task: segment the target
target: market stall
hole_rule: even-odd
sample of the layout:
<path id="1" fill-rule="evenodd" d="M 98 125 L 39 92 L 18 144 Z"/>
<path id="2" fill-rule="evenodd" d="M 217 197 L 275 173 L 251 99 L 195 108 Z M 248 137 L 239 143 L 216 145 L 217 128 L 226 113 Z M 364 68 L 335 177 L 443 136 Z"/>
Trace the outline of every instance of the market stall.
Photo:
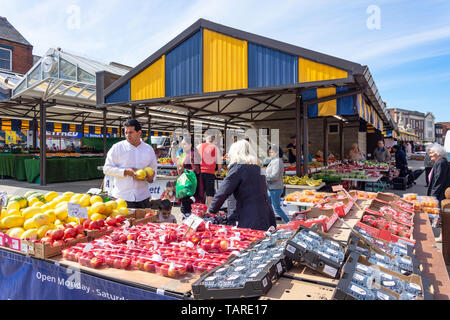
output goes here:
<path id="1" fill-rule="evenodd" d="M 15 238 L 10 230 L 8 235 L 0 234 L 0 273 L 15 275 L 1 278 L 1 298 L 18 299 L 212 299 L 247 297 L 274 300 L 303 299 L 307 300 L 364 299 L 362 291 L 371 299 L 439 299 L 450 299 L 450 283 L 442 255 L 436 248 L 427 208 L 436 204 L 432 198 L 409 195 L 403 199 L 395 195 L 383 193 L 370 194 L 355 191 L 347 196 L 340 190 L 337 194 L 320 194 L 322 203 L 299 215 L 291 223 L 279 226 L 276 232 L 268 235 L 263 232 L 205 223 L 197 216 L 179 225 L 157 223 L 157 212 L 147 209 L 127 213 L 120 224 L 117 220 L 108 230 L 88 222 L 78 241 L 65 238 L 62 245 L 54 246 L 41 241 L 31 241 L 24 237 Z M 380 292 L 365 288 L 359 277 L 365 277 L 353 269 L 355 259 L 368 270 L 375 267 L 403 284 L 400 288 L 393 288 L 383 282 L 379 283 Z M 93 197 L 71 194 L 57 196 L 46 194 L 43 199 L 38 193 L 27 198 L 33 204 L 40 200 L 48 206 L 70 196 L 71 201 L 85 203 L 89 199 L 96 199 L 89 210 L 96 210 L 111 203 L 110 199 L 99 200 Z M 390 221 L 387 230 L 372 222 L 384 220 Z M 16 197 L 7 204 L 11 211 L 16 207 L 10 203 L 24 201 Z M 65 233 L 74 227 L 64 226 Z M 54 230 L 48 237 L 57 237 Z M 118 199 L 116 204 L 125 209 Z M 303 242 L 307 251 L 301 251 Z M 316 211 L 327 216 L 323 219 Z M 16 290 L 18 285 L 25 290 Z M 349 284 L 348 279 L 356 281 Z"/>

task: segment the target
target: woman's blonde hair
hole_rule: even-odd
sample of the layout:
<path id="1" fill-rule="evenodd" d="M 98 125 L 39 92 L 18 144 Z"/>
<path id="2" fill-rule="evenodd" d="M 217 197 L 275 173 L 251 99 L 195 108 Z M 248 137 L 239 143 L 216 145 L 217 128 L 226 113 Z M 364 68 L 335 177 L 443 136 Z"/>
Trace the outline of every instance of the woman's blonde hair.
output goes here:
<path id="1" fill-rule="evenodd" d="M 236 163 L 247 164 L 258 165 L 258 160 L 256 154 L 253 149 L 250 145 L 248 141 L 244 140 L 239 140 L 231 145 L 228 155 L 229 165 Z"/>

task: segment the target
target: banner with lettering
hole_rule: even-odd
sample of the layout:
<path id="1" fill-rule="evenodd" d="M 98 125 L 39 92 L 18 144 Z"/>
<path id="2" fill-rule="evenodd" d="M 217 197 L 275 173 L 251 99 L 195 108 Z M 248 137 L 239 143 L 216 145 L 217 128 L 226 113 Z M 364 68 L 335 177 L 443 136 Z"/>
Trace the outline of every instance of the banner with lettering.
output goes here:
<path id="1" fill-rule="evenodd" d="M 178 300 L 174 297 L 165 295 L 163 291 L 157 290 L 153 291 L 141 289 L 87 274 L 76 268 L 68 268 L 49 262 L 37 259 L 24 255 L 2 250 L 0 250 L 0 300 L 5 300 L 9 299 L 14 300 Z"/>

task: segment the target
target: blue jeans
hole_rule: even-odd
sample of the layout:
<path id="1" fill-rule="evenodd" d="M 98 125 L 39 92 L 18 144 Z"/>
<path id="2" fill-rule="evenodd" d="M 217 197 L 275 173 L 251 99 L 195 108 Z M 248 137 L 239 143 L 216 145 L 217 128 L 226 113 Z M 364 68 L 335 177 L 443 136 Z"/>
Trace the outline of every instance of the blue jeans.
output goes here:
<path id="1" fill-rule="evenodd" d="M 275 190 L 268 190 L 269 197 L 275 213 L 279 215 L 283 220 L 286 223 L 290 221 L 286 214 L 282 209 L 280 205 L 281 195 L 283 191 L 283 189 L 279 189 Z"/>

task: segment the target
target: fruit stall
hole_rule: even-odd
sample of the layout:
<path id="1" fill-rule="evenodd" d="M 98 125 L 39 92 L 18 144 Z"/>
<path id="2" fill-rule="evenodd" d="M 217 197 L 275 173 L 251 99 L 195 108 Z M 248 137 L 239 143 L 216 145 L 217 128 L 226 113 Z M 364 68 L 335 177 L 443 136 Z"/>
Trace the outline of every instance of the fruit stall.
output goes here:
<path id="1" fill-rule="evenodd" d="M 109 198 L 107 194 L 41 193 L 30 192 L 22 196 L 5 197 L 0 222 L 0 268 L 3 299 L 207 299 L 254 298 L 275 300 L 300 299 L 312 300 L 371 299 L 450 299 L 450 283 L 442 255 L 436 248 L 429 218 L 439 210 L 436 199 L 409 194 L 403 198 L 387 193 L 370 193 L 340 189 L 332 193 L 322 193 L 310 190 L 291 196 L 294 200 L 311 201 L 312 207 L 296 213 L 291 222 L 265 232 L 220 224 L 220 220 L 205 216 L 205 206 L 194 204 L 192 215 L 180 224 L 158 223 L 158 211 L 147 209 L 127 209 L 125 200 Z"/>

